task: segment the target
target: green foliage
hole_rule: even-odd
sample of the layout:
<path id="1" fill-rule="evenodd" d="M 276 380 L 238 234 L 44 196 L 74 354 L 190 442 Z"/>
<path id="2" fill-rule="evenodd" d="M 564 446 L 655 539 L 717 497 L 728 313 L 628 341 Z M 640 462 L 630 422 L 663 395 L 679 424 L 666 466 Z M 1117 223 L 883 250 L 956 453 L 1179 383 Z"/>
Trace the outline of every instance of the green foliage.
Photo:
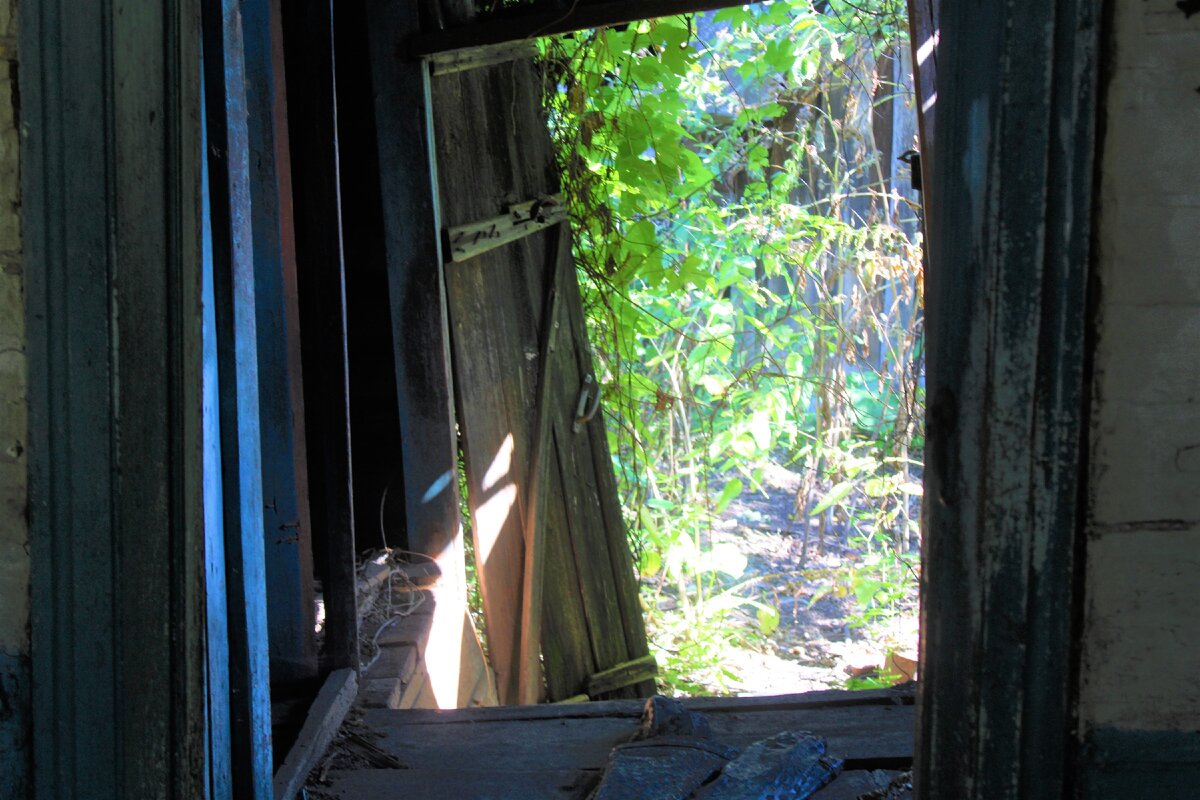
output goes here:
<path id="1" fill-rule="evenodd" d="M 779 624 L 778 611 L 752 597 L 744 559 L 711 543 L 712 522 L 744 493 L 763 491 L 761 466 L 771 460 L 802 470 L 807 480 L 796 501 L 796 518 L 819 517 L 819 534 L 846 526 L 872 552 L 889 546 L 899 558 L 910 548 L 919 473 L 922 339 L 920 253 L 915 211 L 891 190 L 869 131 L 872 108 L 893 91 L 874 77 L 876 60 L 900 42 L 905 31 L 902 0 L 831 1 L 819 12 L 806 0 L 777 0 L 695 17 L 673 17 L 544 41 L 549 118 L 560 152 L 590 328 L 604 390 L 614 464 L 647 597 L 649 625 L 670 685 L 680 690 L 723 685 L 721 653 L 746 635 L 722 623 L 738 607 L 756 615 L 760 635 L 770 635 Z M 878 590 L 866 602 L 886 604 Z"/>

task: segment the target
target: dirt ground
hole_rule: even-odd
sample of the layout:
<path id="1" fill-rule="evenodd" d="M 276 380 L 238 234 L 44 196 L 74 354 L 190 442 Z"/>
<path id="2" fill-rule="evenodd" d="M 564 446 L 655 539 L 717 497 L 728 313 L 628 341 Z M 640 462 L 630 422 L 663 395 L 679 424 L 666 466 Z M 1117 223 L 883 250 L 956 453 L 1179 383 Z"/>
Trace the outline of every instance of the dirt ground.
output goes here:
<path id="1" fill-rule="evenodd" d="M 764 468 L 765 493 L 747 491 L 727 508 L 712 534 L 712 544 L 732 543 L 748 558 L 747 576 L 759 578 L 748 593 L 765 599 L 780 611 L 779 628 L 756 649 L 738 649 L 730 666 L 741 679 L 725 687 L 725 692 L 742 695 L 777 694 L 845 687 L 852 676 L 868 679 L 884 670 L 889 653 L 895 652 L 902 669 L 907 666 L 906 658 L 916 660 L 918 632 L 917 580 L 915 575 L 906 583 L 904 598 L 897 605 L 899 612 L 884 621 L 861 627 L 851 624 L 859 609 L 854 595 L 831 593 L 814 600 L 848 562 L 861 558 L 861 548 L 851 545 L 845 530 L 829 532 L 820 548 L 816 528 L 810 527 L 807 554 L 803 545 L 805 521 L 791 521 L 795 497 L 803 476 L 776 465 Z M 737 622 L 749 629 L 758 626 L 752 614 L 736 612 Z"/>

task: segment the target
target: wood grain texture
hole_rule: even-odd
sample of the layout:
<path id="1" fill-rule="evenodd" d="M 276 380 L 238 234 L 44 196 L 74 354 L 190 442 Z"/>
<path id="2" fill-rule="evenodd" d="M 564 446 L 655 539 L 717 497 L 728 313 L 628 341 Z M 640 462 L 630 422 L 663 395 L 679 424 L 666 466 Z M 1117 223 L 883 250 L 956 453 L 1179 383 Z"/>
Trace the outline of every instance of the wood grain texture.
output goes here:
<path id="1" fill-rule="evenodd" d="M 310 771 L 320 758 L 333 739 L 354 702 L 358 688 L 357 673 L 349 668 L 335 671 L 329 675 L 310 707 L 305 721 L 294 744 L 274 777 L 273 800 L 292 800 L 302 787 Z"/>
<path id="2" fill-rule="evenodd" d="M 687 709 L 704 713 L 765 710 L 784 711 L 887 705 L 912 706 L 915 698 L 912 684 L 892 689 L 860 691 L 830 690 L 787 695 L 756 697 L 707 697 L 685 698 L 681 701 Z M 647 701 L 639 699 L 618 699 L 565 705 L 505 706 L 495 708 L 447 710 L 431 714 L 408 714 L 404 720 L 405 724 L 431 724 L 447 720 L 459 722 L 478 721 L 482 722 L 534 719 L 617 717 L 640 718 Z"/>
<path id="3" fill-rule="evenodd" d="M 306 445 L 313 554 L 325 604 L 324 664 L 334 669 L 358 665 L 358 636 L 354 565 L 356 559 L 351 466 L 346 298 L 335 103 L 332 0 L 307 0 L 286 4 L 282 10 L 288 85 L 287 94 L 293 189 L 298 283 L 303 360 Z"/>
<path id="4" fill-rule="evenodd" d="M 1085 408 L 1086 316 L 1088 292 L 1097 55 L 1101 2 L 1075 0 L 1050 6 L 1025 2 L 1009 7 L 948 4 L 941 6 L 936 140 L 927 224 L 930 254 L 927 276 L 928 394 L 923 556 L 921 674 L 917 773 L 917 797 L 1059 798 L 1068 789 L 1074 620 L 1079 604 L 1076 555 L 1082 533 L 1078 510 Z"/>
<path id="5" fill-rule="evenodd" d="M 518 700 L 524 704 L 538 703 L 543 690 L 541 643 L 545 557 L 546 550 L 542 528 L 546 516 L 545 512 L 547 479 L 545 473 L 556 466 L 553 449 L 555 445 L 549 404 L 553 393 L 551 363 L 558 336 L 564 266 L 569 263 L 570 233 L 568 226 L 562 226 L 551 238 L 547 253 L 549 275 L 541 319 L 538 352 L 539 368 L 530 454 L 529 481 L 525 495 L 524 552 L 518 669 Z"/>
<path id="6" fill-rule="evenodd" d="M 426 800 L 583 800 L 597 776 L 594 772 L 583 770 L 556 770 L 508 771 L 500 774 L 490 769 L 467 769 L 443 770 L 421 769 L 387 770 L 336 771 L 330 774 L 330 786 L 321 788 L 325 795 L 336 800 L 408 800 L 415 797 Z"/>
<path id="7" fill-rule="evenodd" d="M 576 401 L 591 368 L 576 279 L 568 263 L 563 275 L 564 335 L 543 367 L 539 353 L 548 278 L 547 236 L 531 236 L 479 255 L 467 263 L 446 266 L 460 426 L 490 653 L 502 703 L 519 697 L 517 674 L 528 499 L 540 372 L 550 375 L 547 421 L 549 432 L 545 481 L 547 504 L 536 511 L 546 541 L 541 642 L 549 697 L 556 700 L 581 692 L 590 674 L 647 653 L 628 552 L 608 459 L 596 453 L 595 429 L 574 433 Z M 491 216 L 521 199 L 554 195 L 558 190 L 555 157 L 540 107 L 541 80 L 531 62 L 521 60 L 433 79 L 443 217 L 450 228 Z M 628 565 L 628 572 L 613 570 L 616 563 Z"/>
<path id="8" fill-rule="evenodd" d="M 658 672 L 657 663 L 652 655 L 647 655 L 616 666 L 590 676 L 587 683 L 587 695 L 592 696 L 604 694 L 634 684 L 654 679 Z"/>
<path id="9" fill-rule="evenodd" d="M 457 442 L 445 287 L 443 279 L 437 183 L 427 66 L 401 58 L 394 44 L 418 29 L 417 10 L 414 4 L 369 0 L 366 4 L 366 30 L 370 53 L 387 260 L 397 395 L 399 408 L 408 548 L 433 557 L 441 569 L 444 589 L 460 603 L 465 603 L 465 572 L 457 474 Z"/>
<path id="10" fill-rule="evenodd" d="M 240 8 L 234 0 L 203 5 L 203 37 L 210 207 L 223 513 L 229 690 L 228 698 L 213 699 L 228 706 L 230 729 L 230 788 L 234 797 L 259 798 L 270 797 L 272 766 L 265 559 L 262 529 L 262 501 L 253 244 L 246 82 Z"/>
<path id="11" fill-rule="evenodd" d="M 290 156 L 279 0 L 242 0 L 241 9 L 246 60 L 248 143 L 253 156 L 249 175 L 254 268 L 263 503 L 263 531 L 269 601 L 267 605 L 272 680 L 299 680 L 316 675 L 312 552 L 299 317 Z"/>
<path id="12" fill-rule="evenodd" d="M 21 171 L 29 358 L 30 545 L 32 550 L 33 720 L 32 758 L 38 795 L 165 798 L 203 794 L 205 784 L 203 480 L 200 388 L 203 360 L 201 305 L 199 22 L 199 4 L 184 2 L 155 7 L 116 3 L 80 8 L 33 1 L 21 7 L 21 95 Z M 22 696 L 15 691 L 16 720 L 24 719 Z"/>
<path id="13" fill-rule="evenodd" d="M 922 156 L 921 169 L 926 207 L 931 207 L 931 199 L 933 166 L 939 152 L 935 143 L 938 102 L 938 66 L 941 31 L 941 0 L 907 0 L 911 51 L 910 62 L 915 88 L 920 147 Z"/>
<path id="14" fill-rule="evenodd" d="M 560 716 L 552 718 L 485 721 L 477 718 L 459 722 L 444 713 L 436 724 L 405 722 L 410 715 L 372 709 L 365 714 L 363 723 L 383 735 L 377 744 L 392 754 L 424 767 L 450 769 L 469 761 L 503 764 L 512 769 L 602 769 L 614 744 L 628 740 L 638 728 L 640 716 Z M 786 711 L 732 711 L 707 713 L 715 740 L 739 748 L 786 730 L 809 731 L 828 739 L 829 753 L 846 759 L 852 765 L 906 768 L 912 760 L 914 709 L 910 706 L 873 705 L 841 708 L 820 708 Z M 557 709 L 579 708 L 568 704 Z"/>

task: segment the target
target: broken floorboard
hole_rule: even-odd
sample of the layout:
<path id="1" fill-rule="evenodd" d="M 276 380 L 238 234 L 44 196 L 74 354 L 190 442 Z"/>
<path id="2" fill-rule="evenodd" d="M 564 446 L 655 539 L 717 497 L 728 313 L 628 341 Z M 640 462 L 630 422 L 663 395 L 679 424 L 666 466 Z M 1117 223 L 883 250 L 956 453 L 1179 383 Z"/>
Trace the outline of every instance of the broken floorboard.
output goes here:
<path id="1" fill-rule="evenodd" d="M 373 743 L 403 765 L 403 769 L 346 769 L 334 762 L 324 785 L 309 785 L 312 800 L 389 800 L 412 797 L 461 800 L 504 799 L 584 800 L 598 782 L 613 747 L 630 739 L 638 727 L 644 703 L 638 699 L 581 704 L 467 709 L 454 711 L 367 711 L 361 722 L 377 736 Z M 701 698 L 683 701 L 689 709 L 702 711 L 711 724 L 713 740 L 739 749 L 785 730 L 807 730 L 826 739 L 829 754 L 845 759 L 845 769 L 833 783 L 812 796 L 816 800 L 847 800 L 884 787 L 897 771 L 911 768 L 914 718 L 911 689 L 866 692 L 824 692 L 768 698 Z"/>

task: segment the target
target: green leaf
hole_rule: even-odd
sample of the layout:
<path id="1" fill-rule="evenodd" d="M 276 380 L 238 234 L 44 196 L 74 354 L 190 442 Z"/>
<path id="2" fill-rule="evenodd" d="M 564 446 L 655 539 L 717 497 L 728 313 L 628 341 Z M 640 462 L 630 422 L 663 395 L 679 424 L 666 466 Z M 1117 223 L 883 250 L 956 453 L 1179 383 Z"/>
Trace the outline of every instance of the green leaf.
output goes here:
<path id="1" fill-rule="evenodd" d="M 641 558 L 639 562 L 639 574 L 643 577 L 652 577 L 658 574 L 662 567 L 662 561 L 661 556 L 657 550 L 652 548 L 647 548 L 642 551 Z"/>
<path id="2" fill-rule="evenodd" d="M 780 622 L 780 613 L 776 608 L 765 605 L 759 605 L 756 611 L 756 616 L 759 628 L 762 634 L 766 636 L 770 636 L 778 629 Z"/>
<path id="3" fill-rule="evenodd" d="M 852 480 L 846 480 L 834 485 L 831 489 L 809 512 L 810 516 L 815 516 L 820 514 L 848 497 L 855 485 L 856 481 Z"/>
<path id="4" fill-rule="evenodd" d="M 715 506 L 715 511 L 719 514 L 725 511 L 729 504 L 742 493 L 744 486 L 743 482 L 739 479 L 735 478 L 726 484 Z"/>

